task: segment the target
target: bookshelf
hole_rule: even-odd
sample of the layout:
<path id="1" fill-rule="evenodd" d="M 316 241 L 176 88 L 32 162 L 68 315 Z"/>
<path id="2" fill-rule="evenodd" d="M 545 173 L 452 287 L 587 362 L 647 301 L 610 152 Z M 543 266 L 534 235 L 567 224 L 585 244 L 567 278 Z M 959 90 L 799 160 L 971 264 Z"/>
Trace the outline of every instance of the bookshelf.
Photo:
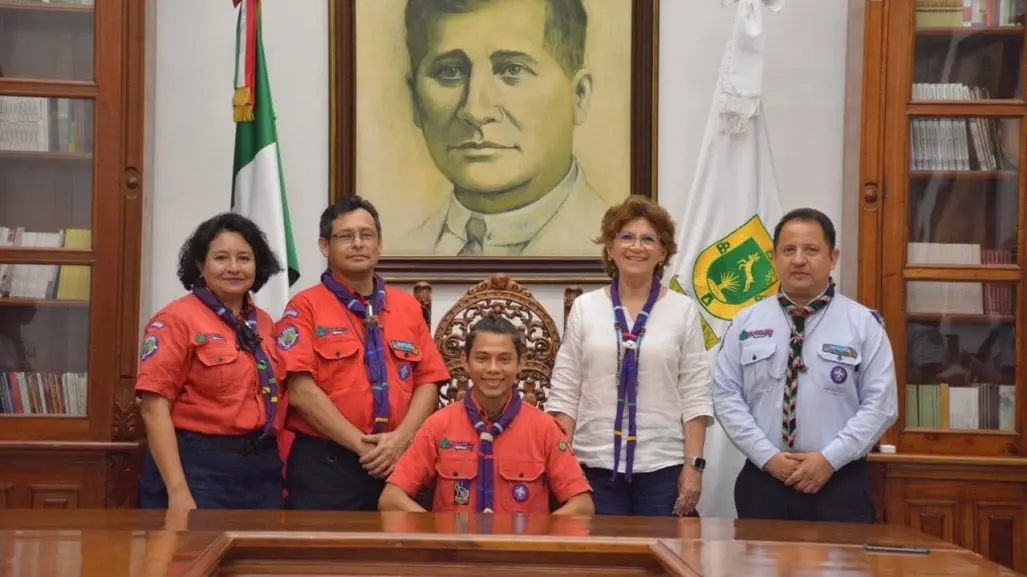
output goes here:
<path id="1" fill-rule="evenodd" d="M 137 350 L 140 250 L 142 209 L 140 177 L 142 162 L 145 3 L 134 0 L 0 0 L 0 463 L 0 507 L 113 507 L 131 504 L 139 455 L 138 418 L 132 392 Z"/>
<path id="2" fill-rule="evenodd" d="M 880 442 L 897 448 L 895 454 L 875 453 L 870 456 L 881 521 L 907 525 L 974 550 L 995 561 L 1021 571 L 1027 570 L 1027 343 L 1025 308 L 1027 241 L 1027 169 L 1027 101 L 1024 88 L 1027 0 L 866 0 L 864 33 L 859 246 L 860 301 L 882 312 L 895 355 L 900 407 L 899 420 Z"/>

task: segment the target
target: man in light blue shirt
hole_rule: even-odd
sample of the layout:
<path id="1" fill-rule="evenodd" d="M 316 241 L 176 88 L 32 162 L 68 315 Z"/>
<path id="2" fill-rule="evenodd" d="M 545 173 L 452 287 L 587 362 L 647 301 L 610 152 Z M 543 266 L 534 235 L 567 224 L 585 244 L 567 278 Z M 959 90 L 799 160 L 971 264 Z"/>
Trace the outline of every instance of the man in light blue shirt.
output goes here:
<path id="1" fill-rule="evenodd" d="M 822 212 L 806 208 L 790 211 L 774 228 L 773 264 L 782 286 L 778 296 L 760 301 L 737 314 L 722 341 L 714 372 L 714 404 L 716 416 L 732 443 L 748 458 L 735 484 L 735 502 L 739 518 L 873 523 L 875 515 L 865 457 L 897 417 L 898 401 L 892 349 L 879 314 L 837 293 L 831 275 L 839 256 L 834 225 Z"/>

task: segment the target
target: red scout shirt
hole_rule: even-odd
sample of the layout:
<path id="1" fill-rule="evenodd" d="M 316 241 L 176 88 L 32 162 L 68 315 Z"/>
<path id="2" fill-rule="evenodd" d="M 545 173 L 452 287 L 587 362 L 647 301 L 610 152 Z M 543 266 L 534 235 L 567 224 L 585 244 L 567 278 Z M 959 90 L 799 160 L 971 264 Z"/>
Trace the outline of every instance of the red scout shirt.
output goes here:
<path id="1" fill-rule="evenodd" d="M 345 418 L 359 430 L 369 434 L 373 424 L 373 395 L 366 371 L 364 357 L 365 326 L 361 319 L 349 311 L 327 287 L 320 283 L 299 293 L 290 301 L 276 327 L 278 353 L 282 359 L 287 373 L 309 373 Z M 377 313 L 382 330 L 389 385 L 390 419 L 384 432 L 395 430 L 406 416 L 415 388 L 449 380 L 450 376 L 427 328 L 419 303 L 408 293 L 386 285 L 385 308 Z M 289 430 L 325 439 L 295 411 L 289 411 L 285 424 Z"/>
<path id="2" fill-rule="evenodd" d="M 167 305 L 150 320 L 144 332 L 136 391 L 156 393 L 172 402 L 171 416 L 175 428 L 211 435 L 242 435 L 263 429 L 267 419 L 263 397 L 260 393 L 259 376 L 253 356 L 238 347 L 235 332 L 208 307 L 193 294 L 189 293 Z M 284 370 L 274 343 L 274 322 L 267 313 L 257 309 L 258 334 L 263 338 L 263 348 L 271 362 L 276 379 L 284 382 Z"/>
<path id="3" fill-rule="evenodd" d="M 497 436 L 493 444 L 493 512 L 497 514 L 514 513 L 549 514 L 549 496 L 550 490 L 561 504 L 573 497 L 591 490 L 564 434 L 554 419 L 526 402 L 508 428 Z M 476 512 L 479 435 L 471 423 L 462 401 L 457 401 L 436 412 L 427 419 L 387 480 L 413 497 L 435 478 L 436 484 L 432 512 Z"/>

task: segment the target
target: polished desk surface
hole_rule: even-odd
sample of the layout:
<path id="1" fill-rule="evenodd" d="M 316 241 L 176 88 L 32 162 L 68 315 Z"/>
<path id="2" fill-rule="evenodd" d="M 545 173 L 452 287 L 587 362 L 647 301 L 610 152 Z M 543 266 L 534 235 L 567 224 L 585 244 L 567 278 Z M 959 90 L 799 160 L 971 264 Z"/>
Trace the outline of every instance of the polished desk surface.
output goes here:
<path id="1" fill-rule="evenodd" d="M 488 572 L 489 576 L 555 574 L 556 569 L 539 568 L 551 559 L 590 556 L 651 555 L 660 562 L 655 567 L 622 574 L 703 576 L 794 575 L 948 575 L 1007 576 L 1020 575 L 955 545 L 898 525 L 855 525 L 710 519 L 622 517 L 572 518 L 552 516 L 359 513 L 276 511 L 193 511 L 186 514 L 131 510 L 5 510 L 0 517 L 0 577 L 203 577 L 219 575 L 282 575 L 259 564 L 279 560 L 277 570 L 299 575 L 382 575 L 382 569 L 360 569 L 353 555 L 372 556 L 373 549 L 402 562 L 432 564 L 443 558 L 454 566 L 473 561 L 489 568 L 491 554 L 514 568 Z M 878 553 L 865 551 L 864 544 L 928 548 L 928 554 Z M 260 559 L 239 559 L 235 570 L 218 569 L 234 547 Z M 337 557 L 327 566 L 329 552 L 348 548 L 350 557 Z M 303 565 L 315 556 L 322 565 Z M 561 574 L 590 574 L 566 569 Z"/>

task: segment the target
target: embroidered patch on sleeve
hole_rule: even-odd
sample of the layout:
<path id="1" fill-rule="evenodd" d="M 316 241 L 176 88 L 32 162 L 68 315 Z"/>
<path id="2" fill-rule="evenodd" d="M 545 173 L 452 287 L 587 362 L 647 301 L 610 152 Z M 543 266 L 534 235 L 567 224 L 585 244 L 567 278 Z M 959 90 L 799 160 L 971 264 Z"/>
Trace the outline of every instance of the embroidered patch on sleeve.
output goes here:
<path id="1" fill-rule="evenodd" d="M 871 310 L 870 312 L 871 314 L 877 321 L 881 326 L 884 326 L 884 320 L 880 312 L 876 310 Z"/>
<path id="2" fill-rule="evenodd" d="M 141 348 L 141 353 L 140 360 L 146 360 L 156 354 L 159 348 L 159 342 L 156 335 L 151 334 L 144 339 Z"/>
<path id="3" fill-rule="evenodd" d="M 282 350 L 290 350 L 298 341 L 298 331 L 295 326 L 290 325 L 284 328 L 279 334 L 277 341 L 278 347 Z"/>

